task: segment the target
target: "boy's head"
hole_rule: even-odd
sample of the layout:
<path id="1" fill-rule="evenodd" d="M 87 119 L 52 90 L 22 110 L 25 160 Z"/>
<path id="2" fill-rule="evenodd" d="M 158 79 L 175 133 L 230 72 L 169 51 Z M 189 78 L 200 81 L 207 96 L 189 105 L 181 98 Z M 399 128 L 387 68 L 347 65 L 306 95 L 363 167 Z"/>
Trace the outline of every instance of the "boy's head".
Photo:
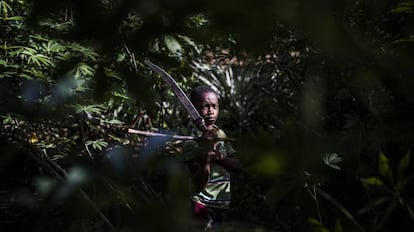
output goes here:
<path id="1" fill-rule="evenodd" d="M 208 129 L 212 129 L 212 127 L 216 121 L 218 117 L 219 111 L 219 107 L 218 96 L 216 92 L 211 88 L 207 86 L 198 86 L 194 88 L 193 89 L 191 93 L 191 100 L 197 110 L 204 119 L 206 125 Z"/>

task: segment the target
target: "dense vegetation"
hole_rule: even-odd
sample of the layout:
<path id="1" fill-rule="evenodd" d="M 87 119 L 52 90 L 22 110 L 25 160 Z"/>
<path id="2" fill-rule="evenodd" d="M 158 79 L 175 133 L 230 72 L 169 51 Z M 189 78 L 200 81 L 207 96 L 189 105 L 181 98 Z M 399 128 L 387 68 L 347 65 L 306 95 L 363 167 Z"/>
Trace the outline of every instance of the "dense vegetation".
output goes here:
<path id="1" fill-rule="evenodd" d="M 233 142 L 246 171 L 234 176 L 233 192 L 234 204 L 224 229 L 232 231 L 397 231 L 414 225 L 413 164 L 411 159 L 414 137 L 413 53 L 414 19 L 412 1 L 368 0 L 344 1 L 251 1 L 243 0 L 235 1 L 63 0 L 0 0 L 0 114 L 1 118 L 0 143 L 0 223 L 3 231 L 192 231 L 188 208 L 186 169 L 180 157 L 181 141 L 128 133 L 127 128 L 172 134 L 189 135 L 194 128 L 189 117 L 167 86 L 142 63 L 147 57 L 168 71 L 187 93 L 196 84 L 208 84 L 219 92 L 221 104 L 220 126 L 237 141 Z"/>

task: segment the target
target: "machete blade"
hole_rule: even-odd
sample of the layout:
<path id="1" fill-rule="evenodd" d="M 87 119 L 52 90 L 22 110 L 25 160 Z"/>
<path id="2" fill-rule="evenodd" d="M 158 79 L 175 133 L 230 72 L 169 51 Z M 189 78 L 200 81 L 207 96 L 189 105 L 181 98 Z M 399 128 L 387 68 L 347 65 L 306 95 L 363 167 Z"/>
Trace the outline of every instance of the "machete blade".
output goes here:
<path id="1" fill-rule="evenodd" d="M 204 132 L 208 130 L 205 124 L 204 120 L 198 112 L 192 103 L 183 91 L 175 80 L 165 71 L 164 70 L 147 59 L 143 62 L 147 65 L 155 72 L 159 74 L 163 79 L 171 88 L 172 90 L 191 117 L 199 128 L 201 130 Z"/>

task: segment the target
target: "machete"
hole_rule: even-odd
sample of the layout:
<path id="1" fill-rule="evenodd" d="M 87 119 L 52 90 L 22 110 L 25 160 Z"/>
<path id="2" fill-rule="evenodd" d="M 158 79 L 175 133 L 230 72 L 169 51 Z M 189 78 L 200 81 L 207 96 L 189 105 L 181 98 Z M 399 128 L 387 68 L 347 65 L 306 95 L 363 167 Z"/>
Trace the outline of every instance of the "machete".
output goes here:
<path id="1" fill-rule="evenodd" d="M 153 132 L 137 130 L 136 129 L 128 128 L 128 133 L 136 134 L 140 135 L 158 137 L 162 137 L 174 139 L 187 140 L 196 140 L 199 138 L 192 136 L 177 135 L 171 134 L 166 134 Z"/>
<path id="2" fill-rule="evenodd" d="M 171 88 L 174 93 L 177 97 L 180 102 L 184 107 L 189 114 L 197 126 L 202 132 L 206 132 L 207 130 L 204 119 L 201 116 L 192 103 L 183 91 L 175 80 L 165 71 L 164 70 L 147 59 L 143 62 L 147 65 L 155 72 L 159 74 L 163 79 Z"/>

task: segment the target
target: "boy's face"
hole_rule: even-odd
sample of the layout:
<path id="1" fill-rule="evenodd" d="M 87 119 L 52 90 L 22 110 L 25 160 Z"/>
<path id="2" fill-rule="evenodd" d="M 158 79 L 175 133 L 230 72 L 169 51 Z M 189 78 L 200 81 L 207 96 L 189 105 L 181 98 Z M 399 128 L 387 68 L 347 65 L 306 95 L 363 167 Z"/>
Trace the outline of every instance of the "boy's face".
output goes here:
<path id="1" fill-rule="evenodd" d="M 202 93 L 200 97 L 194 102 L 194 104 L 196 108 L 205 121 L 205 123 L 208 129 L 212 129 L 212 127 L 216 121 L 218 117 L 219 111 L 219 107 L 218 98 L 216 94 L 212 92 L 204 92 L 206 93 Z"/>

